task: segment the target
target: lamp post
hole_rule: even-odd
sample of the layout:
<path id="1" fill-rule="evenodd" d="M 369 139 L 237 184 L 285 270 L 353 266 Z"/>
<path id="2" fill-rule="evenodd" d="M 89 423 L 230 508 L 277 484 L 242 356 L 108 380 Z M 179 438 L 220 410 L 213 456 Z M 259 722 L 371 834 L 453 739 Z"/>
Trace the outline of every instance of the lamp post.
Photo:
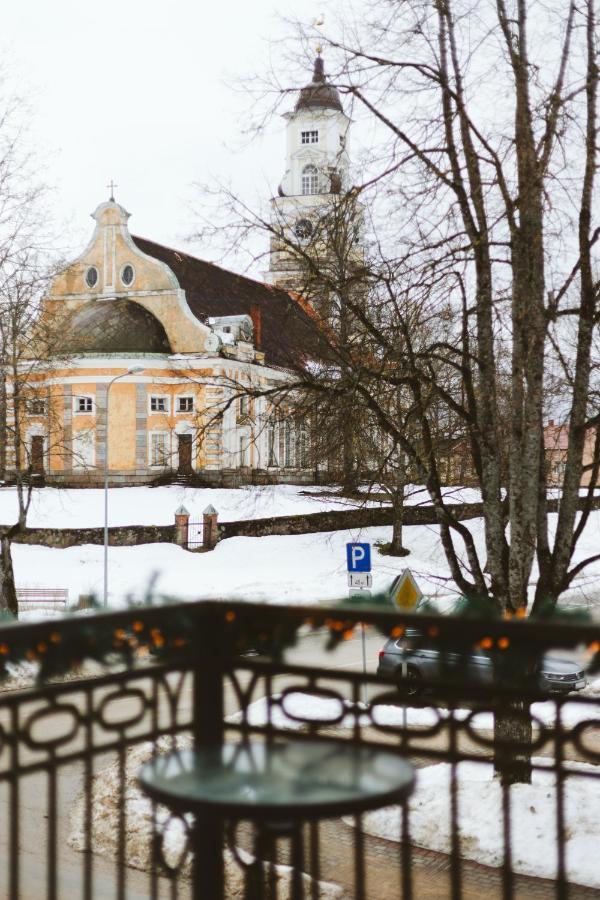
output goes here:
<path id="1" fill-rule="evenodd" d="M 138 374 L 144 371 L 143 367 L 139 366 L 134 366 L 129 368 L 126 372 L 116 376 L 108 383 L 106 395 L 105 418 L 105 448 L 104 471 L 104 572 L 103 603 L 104 607 L 108 607 L 108 472 L 109 434 L 109 396 L 112 385 L 118 380 L 132 374 Z"/>

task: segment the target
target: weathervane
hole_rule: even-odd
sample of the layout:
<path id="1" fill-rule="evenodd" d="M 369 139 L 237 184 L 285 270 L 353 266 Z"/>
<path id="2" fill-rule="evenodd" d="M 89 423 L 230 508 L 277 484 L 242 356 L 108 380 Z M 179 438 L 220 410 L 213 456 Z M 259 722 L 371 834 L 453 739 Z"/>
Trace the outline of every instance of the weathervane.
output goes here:
<path id="1" fill-rule="evenodd" d="M 112 179 L 111 179 L 110 183 L 106 186 L 110 191 L 110 201 L 115 202 L 114 194 L 114 190 L 118 185 L 114 183 Z"/>

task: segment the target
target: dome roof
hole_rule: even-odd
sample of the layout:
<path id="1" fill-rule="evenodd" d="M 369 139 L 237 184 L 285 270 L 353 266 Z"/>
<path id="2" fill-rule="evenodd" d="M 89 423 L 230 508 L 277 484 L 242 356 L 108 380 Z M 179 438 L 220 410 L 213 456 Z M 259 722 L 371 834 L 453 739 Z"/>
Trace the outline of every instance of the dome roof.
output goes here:
<path id="1" fill-rule="evenodd" d="M 126 300 L 94 301 L 87 303 L 78 309 L 67 323 L 60 349 L 63 353 L 114 353 L 123 352 L 172 353 L 164 327 L 155 316 L 139 304 Z"/>
<path id="2" fill-rule="evenodd" d="M 312 82 L 301 89 L 299 97 L 295 107 L 295 111 L 314 108 L 343 110 L 338 91 L 334 86 L 327 83 L 324 71 L 324 63 L 322 58 L 319 54 L 315 60 Z"/>

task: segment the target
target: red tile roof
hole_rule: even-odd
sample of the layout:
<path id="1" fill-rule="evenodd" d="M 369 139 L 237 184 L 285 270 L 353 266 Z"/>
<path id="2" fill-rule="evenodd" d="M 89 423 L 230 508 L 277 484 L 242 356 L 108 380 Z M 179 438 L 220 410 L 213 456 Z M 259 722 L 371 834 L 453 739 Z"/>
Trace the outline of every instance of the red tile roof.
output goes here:
<path id="1" fill-rule="evenodd" d="M 138 236 L 132 236 L 135 243 L 143 252 L 167 264 L 174 273 L 186 295 L 188 305 L 197 318 L 204 322 L 208 317 L 245 314 L 253 315 L 253 309 L 260 309 L 261 325 L 261 348 L 265 353 L 267 364 L 291 368 L 301 360 L 314 356 L 319 340 L 319 319 L 313 308 L 303 298 L 262 282 L 229 271 L 209 262 Z"/>

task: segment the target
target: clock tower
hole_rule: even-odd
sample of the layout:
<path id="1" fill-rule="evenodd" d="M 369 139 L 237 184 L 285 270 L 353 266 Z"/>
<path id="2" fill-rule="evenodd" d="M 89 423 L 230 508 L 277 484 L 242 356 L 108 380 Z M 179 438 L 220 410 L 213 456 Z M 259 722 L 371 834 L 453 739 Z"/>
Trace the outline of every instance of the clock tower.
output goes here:
<path id="1" fill-rule="evenodd" d="M 318 50 L 314 65 L 312 81 L 300 90 L 294 109 L 283 116 L 287 119 L 286 140 L 286 165 L 284 175 L 278 189 L 278 196 L 271 200 L 271 241 L 268 271 L 265 275 L 265 280 L 280 287 L 306 293 L 306 269 L 302 258 L 318 245 L 323 253 L 325 222 L 334 206 L 348 190 L 348 140 L 350 120 L 343 110 L 338 90 L 326 80 L 323 58 Z"/>

